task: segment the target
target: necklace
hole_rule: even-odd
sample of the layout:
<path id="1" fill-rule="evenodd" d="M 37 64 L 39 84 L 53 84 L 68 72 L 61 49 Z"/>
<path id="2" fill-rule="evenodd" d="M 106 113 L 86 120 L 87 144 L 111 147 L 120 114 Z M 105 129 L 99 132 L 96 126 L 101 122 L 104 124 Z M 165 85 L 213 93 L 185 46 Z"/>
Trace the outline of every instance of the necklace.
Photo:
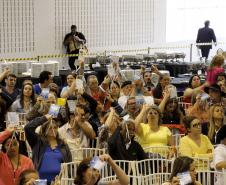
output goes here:
<path id="1" fill-rule="evenodd" d="M 13 174 L 14 182 L 16 181 L 16 171 L 18 170 L 20 161 L 20 155 L 18 155 L 17 160 L 16 167 L 15 169 L 14 164 L 10 158 L 9 159 L 13 170 Z"/>

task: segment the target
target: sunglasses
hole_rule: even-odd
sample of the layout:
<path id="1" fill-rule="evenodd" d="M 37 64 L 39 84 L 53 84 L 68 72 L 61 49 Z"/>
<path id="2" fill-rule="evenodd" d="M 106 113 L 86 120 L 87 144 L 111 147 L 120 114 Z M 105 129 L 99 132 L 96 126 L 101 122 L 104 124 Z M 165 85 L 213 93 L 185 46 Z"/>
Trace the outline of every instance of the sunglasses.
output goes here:
<path id="1" fill-rule="evenodd" d="M 196 123 L 191 126 L 194 128 L 201 128 L 201 123 Z"/>

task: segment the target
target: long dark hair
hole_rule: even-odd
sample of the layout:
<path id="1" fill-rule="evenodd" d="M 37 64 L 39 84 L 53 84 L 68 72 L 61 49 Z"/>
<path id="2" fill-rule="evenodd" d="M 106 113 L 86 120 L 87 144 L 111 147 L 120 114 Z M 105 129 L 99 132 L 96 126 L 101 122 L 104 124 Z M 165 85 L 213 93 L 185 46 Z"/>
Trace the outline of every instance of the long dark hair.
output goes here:
<path id="1" fill-rule="evenodd" d="M 83 176 L 87 169 L 90 168 L 90 164 L 91 158 L 85 158 L 87 159 L 83 159 L 79 165 L 77 169 L 76 176 L 75 181 L 74 179 L 74 184 L 77 185 L 83 185 L 85 183 L 83 179 Z M 100 179 L 100 177 L 98 181 L 97 179 L 97 182 L 93 185 L 97 185 Z"/>
<path id="2" fill-rule="evenodd" d="M 189 80 L 188 87 L 190 88 L 194 88 L 192 86 L 192 82 L 193 78 L 197 76 L 199 79 L 200 80 L 201 80 L 200 76 L 197 74 L 195 74 L 192 76 L 191 77 Z"/>
<path id="3" fill-rule="evenodd" d="M 23 84 L 21 91 L 20 98 L 20 103 L 23 109 L 24 107 L 24 96 L 23 92 L 26 85 L 30 85 L 32 88 L 32 94 L 30 98 L 31 100 L 32 105 L 34 105 L 36 101 L 35 96 L 33 85 L 30 83 L 27 83 Z"/>
<path id="4" fill-rule="evenodd" d="M 197 119 L 197 117 L 193 116 L 185 116 L 183 120 L 184 127 L 186 128 L 187 133 L 190 132 L 191 124 L 193 120 Z"/>
<path id="5" fill-rule="evenodd" d="M 172 119 L 176 120 L 178 118 L 179 120 L 177 121 L 180 121 L 180 117 L 182 113 L 184 116 L 183 108 L 178 104 L 178 100 L 175 98 L 171 98 L 170 100 L 169 98 L 165 105 L 165 107 L 163 113 L 163 122 L 164 124 L 165 119 Z M 177 106 L 173 112 L 170 112 L 166 110 L 167 106 L 172 103 L 175 103 Z M 176 124 L 178 124 L 177 122 Z"/>
<path id="6" fill-rule="evenodd" d="M 189 171 L 190 167 L 190 166 L 193 162 L 194 160 L 191 158 L 186 156 L 182 156 L 177 158 L 176 158 L 173 165 L 173 169 L 170 177 L 169 180 L 172 181 L 173 177 L 177 176 L 178 173 L 180 173 L 184 172 Z M 187 184 L 190 185 L 194 185 L 194 183 L 189 183 L 191 184 Z"/>

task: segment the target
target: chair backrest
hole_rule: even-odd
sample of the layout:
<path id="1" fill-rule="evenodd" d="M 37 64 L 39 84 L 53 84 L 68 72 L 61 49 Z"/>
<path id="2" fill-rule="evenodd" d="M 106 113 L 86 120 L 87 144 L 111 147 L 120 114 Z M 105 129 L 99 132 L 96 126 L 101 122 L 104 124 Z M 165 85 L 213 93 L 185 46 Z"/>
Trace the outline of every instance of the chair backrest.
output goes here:
<path id="1" fill-rule="evenodd" d="M 172 134 L 174 144 L 177 148 L 178 147 L 180 142 L 180 139 L 186 135 L 184 134 L 174 134 L 173 136 Z"/>
<path id="2" fill-rule="evenodd" d="M 170 178 L 170 173 L 154 173 L 156 174 L 152 174 L 141 176 L 131 176 L 129 175 L 130 180 L 130 184 L 133 185 L 161 185 Z M 110 177 L 105 177 L 100 180 L 101 183 L 106 184 L 112 181 L 117 179 L 116 176 L 108 176 Z"/>
<path id="3" fill-rule="evenodd" d="M 81 161 L 86 158 L 96 156 L 98 156 L 106 153 L 106 149 L 90 148 L 78 148 L 80 149 L 75 149 L 71 151 L 73 161 L 74 160 Z"/>
<path id="4" fill-rule="evenodd" d="M 62 178 L 75 178 L 76 176 L 77 169 L 80 162 L 81 161 L 73 161 L 75 162 L 63 163 L 61 165 L 61 169 L 60 173 Z"/>
<path id="5" fill-rule="evenodd" d="M 60 185 L 74 185 L 74 179 L 72 178 L 61 178 L 60 183 Z"/>
<path id="6" fill-rule="evenodd" d="M 210 170 L 210 165 L 212 160 L 208 158 L 203 158 L 199 157 L 195 158 L 197 157 L 193 158 L 195 162 L 196 167 L 196 171 L 200 171 L 201 172 Z"/>
<path id="7" fill-rule="evenodd" d="M 147 160 L 137 161 L 136 164 L 136 173 L 132 175 L 138 175 L 136 176 L 142 175 L 142 176 L 151 174 L 160 173 L 171 173 L 173 165 L 173 160 L 163 159 L 145 159 Z"/>
<path id="8" fill-rule="evenodd" d="M 192 104 L 190 103 L 182 102 L 177 103 L 182 107 L 185 111 L 186 112 L 188 108 L 192 106 Z"/>
<path id="9" fill-rule="evenodd" d="M 165 159 L 169 157 L 170 152 L 172 152 L 172 150 L 170 146 L 152 146 L 144 148 L 144 151 L 148 153 L 148 158 L 151 159 Z"/>
<path id="10" fill-rule="evenodd" d="M 220 172 L 218 171 L 198 171 L 197 174 L 197 179 L 201 184 L 206 185 L 221 185 L 225 184 L 226 180 L 226 174 L 225 170 Z"/>
<path id="11" fill-rule="evenodd" d="M 97 136 L 95 139 L 91 140 L 91 146 L 89 147 L 94 148 L 99 148 L 99 138 Z"/>

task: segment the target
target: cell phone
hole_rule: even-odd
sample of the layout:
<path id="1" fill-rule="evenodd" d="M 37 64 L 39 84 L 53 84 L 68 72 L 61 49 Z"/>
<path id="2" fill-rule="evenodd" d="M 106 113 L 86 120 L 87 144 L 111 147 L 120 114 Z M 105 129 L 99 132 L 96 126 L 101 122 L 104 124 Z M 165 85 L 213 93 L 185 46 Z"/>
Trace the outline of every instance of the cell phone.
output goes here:
<path id="1" fill-rule="evenodd" d="M 176 98 L 177 96 L 177 91 L 175 86 L 171 85 L 169 85 L 168 88 L 170 92 L 170 96 L 171 100 L 172 98 Z"/>
<path id="2" fill-rule="evenodd" d="M 35 179 L 34 185 L 47 185 L 47 180 L 45 179 L 37 179 L 36 181 Z"/>
<path id="3" fill-rule="evenodd" d="M 201 101 L 203 101 L 207 100 L 210 96 L 206 93 L 201 93 Z"/>
<path id="4" fill-rule="evenodd" d="M 178 177 L 180 181 L 180 185 L 186 185 L 190 183 L 192 183 L 192 179 L 190 174 L 187 170 L 187 172 L 178 173 L 177 176 Z"/>
<path id="5" fill-rule="evenodd" d="M 58 115 L 60 110 L 60 106 L 59 105 L 51 104 L 48 114 L 51 115 L 56 118 Z"/>
<path id="6" fill-rule="evenodd" d="M 101 159 L 97 156 L 94 156 L 90 162 L 90 167 L 96 169 L 100 171 L 105 165 L 106 163 L 100 160 Z"/>
<path id="7" fill-rule="evenodd" d="M 50 92 L 49 88 L 45 88 L 43 89 L 42 90 L 42 91 L 40 95 L 45 99 L 48 99 L 49 92 Z"/>

